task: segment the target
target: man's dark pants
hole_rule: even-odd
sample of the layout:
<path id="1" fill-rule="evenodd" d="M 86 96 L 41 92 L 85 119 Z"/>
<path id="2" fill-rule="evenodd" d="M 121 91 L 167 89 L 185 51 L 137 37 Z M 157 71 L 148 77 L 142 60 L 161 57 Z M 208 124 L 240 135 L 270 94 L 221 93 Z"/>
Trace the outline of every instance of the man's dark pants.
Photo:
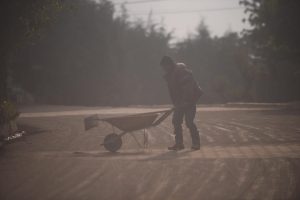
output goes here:
<path id="1" fill-rule="evenodd" d="M 187 127 L 189 128 L 192 140 L 193 145 L 196 146 L 200 146 L 200 141 L 199 132 L 194 122 L 194 120 L 196 112 L 196 105 L 190 105 L 186 107 L 175 107 L 172 122 L 174 126 L 175 140 L 176 144 L 178 145 L 182 145 L 183 143 L 183 139 L 182 128 L 183 118 L 185 118 L 185 122 Z"/>

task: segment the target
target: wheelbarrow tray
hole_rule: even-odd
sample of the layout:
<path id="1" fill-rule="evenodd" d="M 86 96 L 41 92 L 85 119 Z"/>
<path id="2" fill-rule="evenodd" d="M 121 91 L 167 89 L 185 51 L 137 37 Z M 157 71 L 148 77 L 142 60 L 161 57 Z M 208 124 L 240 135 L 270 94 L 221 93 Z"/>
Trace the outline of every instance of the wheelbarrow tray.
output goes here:
<path id="1" fill-rule="evenodd" d="M 138 130 L 145 129 L 149 127 L 158 125 L 160 123 L 166 118 L 170 115 L 169 114 L 174 110 L 168 109 L 170 110 L 164 110 L 152 112 L 138 114 L 123 116 L 104 118 L 98 118 L 98 115 L 93 115 L 89 117 L 85 118 L 84 122 L 85 126 L 85 130 L 88 130 L 98 125 L 97 121 L 104 121 L 111 124 L 113 126 L 125 132 L 130 132 Z"/>
<path id="2" fill-rule="evenodd" d="M 150 114 L 138 115 L 119 117 L 103 119 L 101 120 L 107 122 L 114 126 L 123 131 L 130 132 L 146 128 L 151 126 L 155 120 L 157 118 L 158 114 L 154 113 Z"/>

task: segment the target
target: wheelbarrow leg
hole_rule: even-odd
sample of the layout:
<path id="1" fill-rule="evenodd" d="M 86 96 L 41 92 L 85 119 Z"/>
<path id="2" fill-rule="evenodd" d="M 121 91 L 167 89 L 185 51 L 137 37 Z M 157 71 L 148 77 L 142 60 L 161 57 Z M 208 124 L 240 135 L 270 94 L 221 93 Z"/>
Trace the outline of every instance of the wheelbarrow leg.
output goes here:
<path id="1" fill-rule="evenodd" d="M 144 129 L 143 132 L 143 136 L 144 142 L 143 140 L 143 145 L 140 143 L 136 136 L 132 133 L 129 134 L 133 137 L 133 138 L 140 148 L 144 148 L 144 149 L 148 148 L 148 134 L 146 129 Z"/>
<path id="2" fill-rule="evenodd" d="M 144 131 L 144 148 L 148 148 L 149 146 L 149 137 L 148 132 L 145 128 Z"/>

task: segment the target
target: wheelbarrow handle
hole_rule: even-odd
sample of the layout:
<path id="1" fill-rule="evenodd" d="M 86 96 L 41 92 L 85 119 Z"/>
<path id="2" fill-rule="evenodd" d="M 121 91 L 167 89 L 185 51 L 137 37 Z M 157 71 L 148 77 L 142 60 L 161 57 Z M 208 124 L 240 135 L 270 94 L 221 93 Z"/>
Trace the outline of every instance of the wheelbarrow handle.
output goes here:
<path id="1" fill-rule="evenodd" d="M 156 126 L 160 124 L 162 122 L 174 111 L 174 108 L 172 108 L 172 109 L 167 111 L 155 121 L 154 122 L 152 125 L 152 126 Z"/>

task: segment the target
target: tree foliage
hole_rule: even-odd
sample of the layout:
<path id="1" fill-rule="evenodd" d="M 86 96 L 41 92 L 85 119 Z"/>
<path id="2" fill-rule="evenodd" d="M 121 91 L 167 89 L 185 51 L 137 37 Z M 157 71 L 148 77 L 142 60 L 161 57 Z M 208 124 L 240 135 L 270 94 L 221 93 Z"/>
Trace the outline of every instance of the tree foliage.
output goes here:
<path id="1" fill-rule="evenodd" d="M 298 10 L 300 3 L 298 0 L 241 0 L 240 3 L 244 5 L 249 16 L 248 20 L 252 28 L 246 31 L 245 32 L 245 36 L 251 45 L 256 57 L 257 62 L 265 67 L 266 79 L 268 79 L 269 90 L 273 91 L 268 98 L 269 100 L 278 101 L 288 101 L 300 99 L 300 71 L 299 67 L 300 61 L 300 31 L 299 22 L 300 14 Z"/>
<path id="2" fill-rule="evenodd" d="M 8 69 L 10 65 L 14 55 L 15 51 L 29 39 L 36 35 L 39 30 L 46 24 L 50 21 L 54 14 L 55 13 L 62 8 L 62 4 L 61 0 L 25 0 L 27 1 L 19 0 L 2 0 L 0 8 L 0 19 L 2 27 L 0 31 L 0 41 L 1 45 L 0 50 L 0 101 L 1 101 L 7 98 L 7 83 Z"/>
<path id="3" fill-rule="evenodd" d="M 299 62 L 300 54 L 299 45 L 300 47 L 300 39 L 299 37 L 300 33 L 299 22 L 300 14 L 298 10 L 300 2 L 296 0 L 242 0 L 241 2 L 246 8 L 246 12 L 250 13 L 248 20 L 253 29 L 248 30 L 246 33 L 252 40 L 260 52 L 264 56 L 271 56 L 278 59 L 291 59 L 295 61 Z"/>
<path id="4" fill-rule="evenodd" d="M 18 54 L 18 61 L 14 63 L 14 76 L 17 83 L 34 95 L 39 102 L 62 104 L 107 105 L 149 104 L 154 103 L 158 99 L 166 98 L 165 93 L 159 89 L 164 84 L 158 63 L 161 56 L 169 50 L 168 43 L 171 37 L 162 27 L 150 22 L 146 25 L 139 22 L 130 24 L 125 17 L 126 13 L 118 17 L 114 17 L 114 5 L 107 1 L 103 1 L 99 3 L 83 0 L 73 0 L 66 3 L 75 9 L 66 10 L 59 15 L 57 22 L 50 26 L 46 35 L 34 45 L 24 47 Z M 18 66 L 23 65 L 22 71 Z"/>
<path id="5" fill-rule="evenodd" d="M 247 47 L 244 45 L 243 40 L 239 37 L 237 33 L 227 32 L 224 36 L 212 38 L 208 28 L 202 20 L 199 26 L 197 35 L 192 38 L 187 39 L 180 43 L 177 48 L 177 57 L 181 60 L 186 62 L 192 69 L 195 77 L 203 88 L 205 92 L 205 94 L 202 101 L 208 103 L 223 103 L 231 101 L 248 101 L 252 100 L 251 96 L 249 93 L 251 86 L 252 77 L 250 77 Z"/>
<path id="6" fill-rule="evenodd" d="M 10 49 L 24 38 L 31 43 L 19 46 L 11 59 L 1 59 L 8 63 L 14 85 L 23 89 L 33 95 L 37 103 L 117 106 L 135 104 L 156 104 L 169 103 L 166 85 L 163 79 L 163 72 L 160 68 L 159 61 L 163 55 L 173 55 L 178 62 L 184 62 L 193 70 L 193 74 L 205 91 L 202 102 L 207 103 L 223 103 L 235 101 L 273 102 L 294 100 L 299 99 L 299 54 L 296 20 L 290 16 L 297 16 L 292 7 L 297 4 L 293 1 L 270 0 L 266 1 L 252 0 L 241 0 L 250 14 L 248 19 L 253 28 L 246 31 L 242 37 L 237 33 L 229 31 L 221 37 L 213 37 L 204 21 L 200 22 L 196 35 L 191 36 L 176 44 L 171 49 L 169 42 L 173 36 L 165 30 L 163 25 L 153 23 L 150 15 L 147 23 L 141 21 L 129 22 L 125 7 L 121 15 L 116 15 L 113 4 L 109 1 L 69 0 L 64 0 L 64 6 L 70 9 L 64 9 L 56 16 L 57 20 L 53 21 L 48 18 L 61 9 L 61 4 L 56 4 L 57 0 L 45 0 L 31 12 L 25 14 L 14 26 L 23 28 L 15 29 L 11 28 L 0 33 L 9 41 L 6 48 Z M 40 39 L 29 37 L 36 34 L 47 21 L 51 21 L 43 30 Z M 8 30 L 16 30 L 15 36 L 8 37 Z M 12 15 L 11 23 L 16 23 Z"/>

